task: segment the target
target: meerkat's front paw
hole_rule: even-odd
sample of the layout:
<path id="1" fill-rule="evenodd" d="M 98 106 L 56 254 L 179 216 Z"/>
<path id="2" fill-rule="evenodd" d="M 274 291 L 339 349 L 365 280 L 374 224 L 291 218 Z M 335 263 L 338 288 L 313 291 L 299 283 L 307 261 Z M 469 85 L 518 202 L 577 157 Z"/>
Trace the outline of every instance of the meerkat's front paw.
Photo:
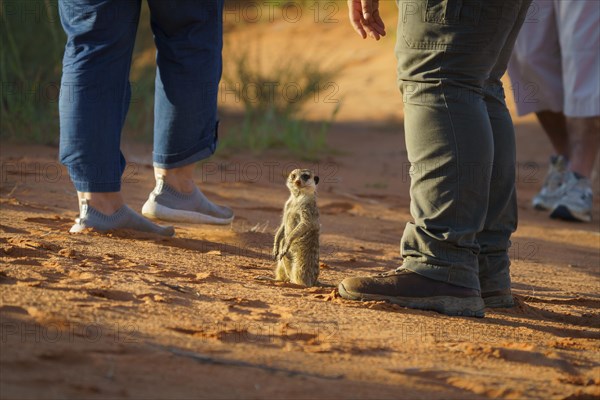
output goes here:
<path id="1" fill-rule="evenodd" d="M 274 247 L 272 251 L 272 256 L 274 260 L 278 260 L 279 258 L 279 251 L 278 247 Z"/>
<path id="2" fill-rule="evenodd" d="M 280 260 L 284 258 L 288 252 L 289 250 L 289 248 L 284 248 L 279 255 L 278 260 Z"/>
<path id="3" fill-rule="evenodd" d="M 284 249 L 286 247 L 285 242 L 281 241 L 281 242 L 274 244 L 274 246 L 272 252 L 273 258 L 275 261 L 279 261 L 283 256 L 281 255 L 283 254 L 282 249 Z"/>
<path id="4" fill-rule="evenodd" d="M 276 260 L 280 260 L 286 255 L 289 250 L 289 244 L 284 240 L 282 240 L 280 244 L 279 248 L 275 249 L 274 247 L 274 254 L 276 250 Z"/>

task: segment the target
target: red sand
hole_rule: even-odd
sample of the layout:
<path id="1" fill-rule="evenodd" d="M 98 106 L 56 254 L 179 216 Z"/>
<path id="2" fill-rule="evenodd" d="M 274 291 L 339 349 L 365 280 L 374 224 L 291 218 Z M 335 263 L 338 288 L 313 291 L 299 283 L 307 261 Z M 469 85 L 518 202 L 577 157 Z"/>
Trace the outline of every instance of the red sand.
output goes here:
<path id="1" fill-rule="evenodd" d="M 338 15 L 340 23 L 317 27 L 323 31 L 311 48 L 343 61 L 338 84 L 345 103 L 328 143 L 340 152 L 313 163 L 292 159 L 272 150 L 258 158 L 248 154 L 213 158 L 198 171 L 198 181 L 209 197 L 233 207 L 237 216 L 231 227 L 177 225 L 177 238 L 167 239 L 131 234 L 67 234 L 76 214 L 76 195 L 63 168 L 58 169 L 56 148 L 1 145 L 2 178 L 0 189 L 0 234 L 1 398 L 30 398 L 422 398 L 445 399 L 495 398 L 588 399 L 600 397 L 599 330 L 599 202 L 595 203 L 593 224 L 571 224 L 552 220 L 530 208 L 530 201 L 544 178 L 550 146 L 533 119 L 517 119 L 520 224 L 511 250 L 513 285 L 519 306 L 506 310 L 487 310 L 486 319 L 448 317 L 432 312 L 410 310 L 380 302 L 357 303 L 340 299 L 331 288 L 302 289 L 257 281 L 253 277 L 270 273 L 274 265 L 268 254 L 287 193 L 282 174 L 299 164 L 317 169 L 321 177 L 319 200 L 322 217 L 322 282 L 335 284 L 347 276 L 385 271 L 399 265 L 399 240 L 409 214 L 407 162 L 401 127 L 401 100 L 394 85 L 393 36 L 375 44 L 352 37 L 342 8 Z M 230 41 L 243 34 L 254 43 L 260 35 L 264 51 L 273 55 L 289 40 L 288 48 L 302 48 L 303 35 L 315 27 L 308 22 L 301 24 L 266 24 L 230 31 Z M 149 146 L 126 144 L 125 151 L 132 164 L 123 190 L 130 205 L 139 210 L 153 186 Z M 316 104 L 311 113 L 317 117 L 328 115 L 330 105 Z"/>

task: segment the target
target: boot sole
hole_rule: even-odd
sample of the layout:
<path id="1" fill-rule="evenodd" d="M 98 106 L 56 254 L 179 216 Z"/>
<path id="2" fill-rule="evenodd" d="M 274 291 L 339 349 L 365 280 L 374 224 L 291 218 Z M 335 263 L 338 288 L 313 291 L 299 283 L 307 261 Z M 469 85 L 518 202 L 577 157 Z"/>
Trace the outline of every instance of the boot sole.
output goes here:
<path id="1" fill-rule="evenodd" d="M 144 205 L 142 209 L 142 214 L 147 217 L 154 218 L 166 221 L 202 224 L 223 225 L 228 225 L 233 221 L 234 217 L 226 218 L 220 218 L 192 211 L 173 209 L 148 200 Z"/>
<path id="2" fill-rule="evenodd" d="M 479 297 L 473 297 L 463 298 L 447 296 L 441 296 L 422 298 L 401 297 L 360 293 L 348 291 L 340 282 L 338 287 L 338 291 L 343 298 L 351 300 L 370 301 L 385 301 L 405 307 L 415 309 L 430 310 L 451 316 L 461 316 L 483 318 L 485 315 L 484 311 L 485 307 L 483 300 Z"/>
<path id="3" fill-rule="evenodd" d="M 515 306 L 515 303 L 512 295 L 502 295 L 500 296 L 494 296 L 483 298 L 484 303 L 486 308 L 511 308 Z"/>

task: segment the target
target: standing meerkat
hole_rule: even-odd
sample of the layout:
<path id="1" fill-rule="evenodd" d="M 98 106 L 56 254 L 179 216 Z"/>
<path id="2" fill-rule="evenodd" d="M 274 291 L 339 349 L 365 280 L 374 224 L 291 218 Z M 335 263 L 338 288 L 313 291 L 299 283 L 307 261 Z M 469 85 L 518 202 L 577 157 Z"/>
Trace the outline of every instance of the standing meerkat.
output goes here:
<path id="1" fill-rule="evenodd" d="M 305 169 L 295 169 L 289 175 L 286 184 L 291 194 L 285 205 L 281 225 L 275 235 L 273 255 L 277 262 L 275 273 L 275 280 L 289 282 L 310 287 L 318 284 L 319 266 L 319 234 L 320 230 L 319 215 L 316 200 L 316 187 L 319 181 L 319 177 L 314 175 L 312 171 Z"/>

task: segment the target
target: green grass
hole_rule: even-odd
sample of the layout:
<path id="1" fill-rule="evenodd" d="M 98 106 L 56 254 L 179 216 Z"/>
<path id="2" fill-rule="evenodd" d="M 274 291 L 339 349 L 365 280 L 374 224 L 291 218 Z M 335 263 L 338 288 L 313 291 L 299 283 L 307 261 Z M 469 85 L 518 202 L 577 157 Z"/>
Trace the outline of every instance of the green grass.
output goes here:
<path id="1" fill-rule="evenodd" d="M 23 2 L 2 2 L 0 21 L 0 80 L 2 85 L 1 100 L 0 138 L 39 143 L 56 143 L 58 139 L 58 90 L 60 83 L 60 69 L 65 37 L 56 13 L 58 1 L 31 0 Z"/>
<path id="2" fill-rule="evenodd" d="M 221 142 L 221 148 L 225 151 L 232 149 L 246 149 L 258 154 L 270 148 L 284 148 L 293 154 L 308 159 L 314 159 L 327 150 L 326 137 L 331 125 L 340 109 L 342 103 L 338 100 L 328 120 L 317 122 L 307 121 L 303 116 L 304 106 L 313 101 L 322 101 L 322 92 L 332 81 L 335 75 L 335 68 L 308 60 L 302 56 L 286 53 L 284 58 L 272 62 L 273 68 L 263 69 L 259 50 L 252 55 L 247 50 L 231 62 L 231 67 L 224 72 L 224 82 L 228 90 L 235 92 L 235 98 L 242 103 L 244 110 L 243 121 L 228 131 Z"/>
<path id="3" fill-rule="evenodd" d="M 0 139 L 15 142 L 57 145 L 59 138 L 59 126 L 58 105 L 62 60 L 66 40 L 57 11 L 57 0 L 27 0 L 22 2 L 1 2 L 0 29 L 0 62 L 1 98 Z M 152 139 L 154 81 L 155 65 L 138 65 L 137 60 L 140 54 L 154 47 L 152 36 L 148 22 L 148 8 L 144 1 L 140 25 L 133 57 L 132 74 L 136 78 L 132 79 L 133 95 L 123 133 L 124 137 L 146 141 Z"/>

